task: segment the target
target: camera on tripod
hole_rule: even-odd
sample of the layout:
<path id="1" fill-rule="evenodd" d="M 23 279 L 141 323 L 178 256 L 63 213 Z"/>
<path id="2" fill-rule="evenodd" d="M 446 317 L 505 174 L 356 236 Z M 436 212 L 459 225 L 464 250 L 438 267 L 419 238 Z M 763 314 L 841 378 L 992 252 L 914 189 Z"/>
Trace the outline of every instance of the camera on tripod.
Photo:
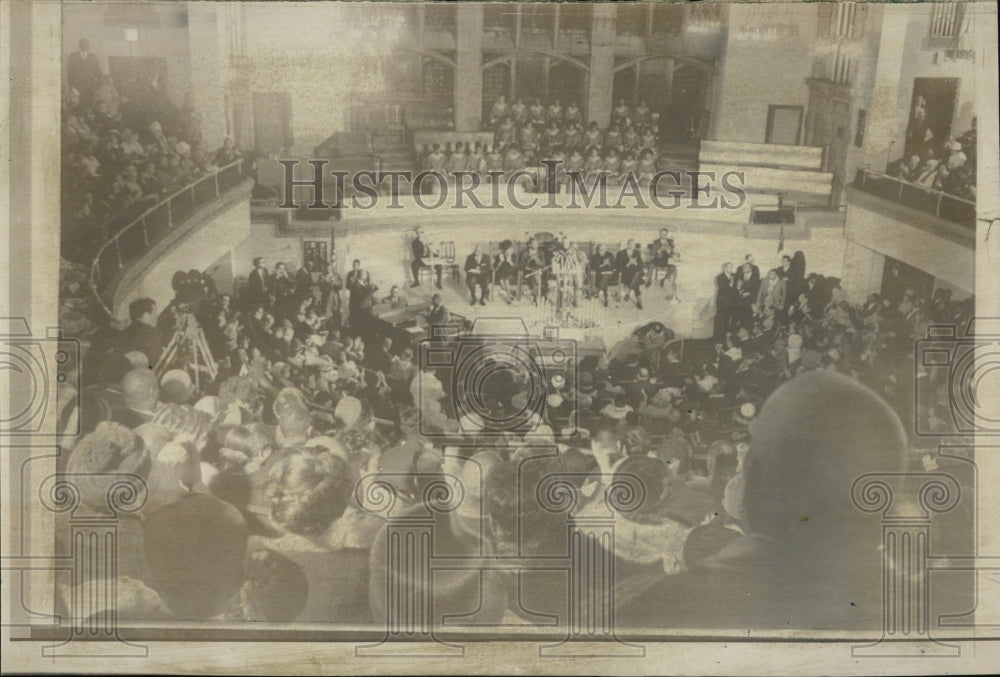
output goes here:
<path id="1" fill-rule="evenodd" d="M 175 294 L 174 302 L 182 311 L 198 314 L 204 304 L 216 295 L 215 281 L 209 276 L 195 269 L 186 272 L 179 270 L 175 272 L 172 278 L 172 287 Z"/>

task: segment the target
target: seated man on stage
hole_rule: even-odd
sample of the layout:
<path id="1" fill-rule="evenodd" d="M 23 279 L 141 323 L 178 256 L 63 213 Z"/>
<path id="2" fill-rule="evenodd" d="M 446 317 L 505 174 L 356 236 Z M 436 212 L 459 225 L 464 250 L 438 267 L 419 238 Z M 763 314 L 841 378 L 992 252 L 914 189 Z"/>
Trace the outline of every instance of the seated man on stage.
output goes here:
<path id="1" fill-rule="evenodd" d="M 610 281 L 615 275 L 615 263 L 614 258 L 610 252 L 607 252 L 604 245 L 598 245 L 596 250 L 589 263 L 595 294 L 603 296 L 604 307 L 608 307 L 608 288 Z"/>
<path id="2" fill-rule="evenodd" d="M 390 290 L 390 294 L 383 299 L 382 303 L 390 306 L 391 309 L 395 310 L 409 306 L 408 305 L 408 301 L 405 297 L 401 295 L 399 287 L 397 285 L 393 285 Z"/>
<path id="3" fill-rule="evenodd" d="M 671 262 L 677 258 L 673 239 L 668 237 L 668 231 L 665 227 L 659 231 L 659 238 L 650 244 L 650 259 L 646 287 L 651 287 L 656 270 L 665 270 L 665 277 L 659 282 L 662 287 L 668 279 L 672 283 L 667 298 L 679 301 L 676 294 L 676 285 L 677 267 Z"/>
<path id="4" fill-rule="evenodd" d="M 537 305 L 540 293 L 544 290 L 544 285 L 547 275 L 547 267 L 544 256 L 533 237 L 527 242 L 527 249 L 521 253 L 519 260 L 519 266 L 522 277 L 528 284 L 532 294 L 533 304 Z"/>
<path id="5" fill-rule="evenodd" d="M 420 286 L 419 271 L 425 264 L 423 259 L 432 257 L 429 245 L 425 244 L 422 240 L 423 233 L 422 228 L 418 226 L 414 229 L 415 237 L 411 245 L 413 257 L 411 265 L 411 270 L 413 277 L 412 287 Z M 442 266 L 436 263 L 433 268 L 436 275 L 436 285 L 438 289 L 442 289 Z"/>
<path id="6" fill-rule="evenodd" d="M 431 300 L 431 307 L 425 318 L 428 326 L 434 326 L 448 324 L 451 318 L 450 313 L 443 303 L 443 296 L 439 293 L 433 293 Z"/>
<path id="7" fill-rule="evenodd" d="M 474 251 L 467 257 L 464 268 L 466 275 L 466 281 L 471 296 L 470 305 L 475 305 L 477 301 L 475 288 L 479 287 L 480 291 L 478 300 L 479 304 L 485 306 L 489 293 L 489 287 L 492 270 L 491 262 L 488 255 L 482 252 L 480 246 L 476 245 Z"/>

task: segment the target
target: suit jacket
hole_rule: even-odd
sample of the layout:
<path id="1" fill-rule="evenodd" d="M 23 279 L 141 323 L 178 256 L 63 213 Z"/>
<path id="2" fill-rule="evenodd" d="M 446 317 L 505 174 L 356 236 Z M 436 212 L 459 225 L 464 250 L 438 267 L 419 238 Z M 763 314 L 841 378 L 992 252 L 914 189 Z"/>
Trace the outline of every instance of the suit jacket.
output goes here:
<path id="1" fill-rule="evenodd" d="M 443 304 L 432 309 L 427 317 L 428 324 L 433 326 L 438 325 L 447 324 L 451 318 L 450 313 Z"/>
<path id="2" fill-rule="evenodd" d="M 67 81 L 82 94 L 86 94 L 96 89 L 99 85 L 103 74 L 99 60 L 96 55 L 89 53 L 85 56 L 79 51 L 70 55 L 67 66 Z"/>
<path id="3" fill-rule="evenodd" d="M 732 308 L 738 299 L 738 293 L 736 288 L 737 280 L 735 273 L 730 279 L 725 273 L 721 273 L 716 276 L 715 280 L 717 291 L 716 304 L 718 310 L 727 310 Z"/>
<path id="4" fill-rule="evenodd" d="M 467 257 L 464 268 L 467 277 L 471 276 L 475 276 L 479 279 L 484 281 L 489 279 L 491 271 L 491 263 L 488 255 L 482 253 L 477 256 L 474 252 Z"/>
<path id="5" fill-rule="evenodd" d="M 427 254 L 425 245 L 419 237 L 414 239 L 411 246 L 414 260 L 420 262 L 425 258 Z"/>
<path id="6" fill-rule="evenodd" d="M 757 305 L 763 309 L 770 308 L 777 310 L 781 310 L 784 306 L 786 289 L 786 284 L 783 279 L 779 278 L 775 281 L 774 289 L 770 304 L 766 305 L 767 295 L 770 281 L 766 279 L 761 282 L 757 298 Z"/>
<path id="7" fill-rule="evenodd" d="M 262 300 L 266 298 L 271 290 L 271 285 L 270 276 L 267 270 L 259 269 L 255 269 L 250 272 L 248 279 L 248 290 L 252 298 L 256 300 Z"/>
<path id="8" fill-rule="evenodd" d="M 132 322 L 129 327 L 121 333 L 121 349 L 122 353 L 133 351 L 141 351 L 147 356 L 150 366 L 155 366 L 162 352 L 162 344 L 156 328 L 140 322 Z"/>
<path id="9" fill-rule="evenodd" d="M 741 297 L 745 298 L 749 298 L 752 302 L 757 296 L 760 284 L 760 277 L 759 268 L 755 265 L 751 265 L 749 273 L 745 273 L 743 265 L 737 270 L 738 289 Z"/>
<path id="10" fill-rule="evenodd" d="M 346 285 L 350 293 L 349 302 L 351 308 L 355 309 L 370 308 L 374 305 L 372 295 L 374 291 L 374 286 L 371 282 L 365 271 L 356 271 L 352 270 L 347 274 Z"/>

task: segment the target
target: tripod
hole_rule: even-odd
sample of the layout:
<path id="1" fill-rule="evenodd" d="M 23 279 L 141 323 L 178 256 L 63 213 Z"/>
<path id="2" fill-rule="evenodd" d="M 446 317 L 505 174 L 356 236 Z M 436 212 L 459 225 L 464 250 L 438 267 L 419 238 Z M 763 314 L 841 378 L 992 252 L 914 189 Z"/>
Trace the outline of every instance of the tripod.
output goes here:
<path id="1" fill-rule="evenodd" d="M 154 368 L 154 374 L 159 378 L 169 367 L 180 350 L 180 356 L 187 356 L 187 367 L 193 371 L 193 377 L 196 388 L 200 388 L 200 374 L 203 369 L 213 381 L 217 377 L 218 367 L 212 356 L 202 329 L 190 311 L 179 314 L 177 326 L 174 334 Z"/>

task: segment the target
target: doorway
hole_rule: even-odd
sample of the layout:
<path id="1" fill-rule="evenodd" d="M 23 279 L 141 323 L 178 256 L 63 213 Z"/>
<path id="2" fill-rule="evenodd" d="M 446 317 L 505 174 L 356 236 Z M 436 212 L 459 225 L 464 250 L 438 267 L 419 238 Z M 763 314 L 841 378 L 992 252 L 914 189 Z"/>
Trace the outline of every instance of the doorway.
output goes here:
<path id="1" fill-rule="evenodd" d="M 800 141 L 801 126 L 804 108 L 803 106 L 778 105 L 770 105 L 768 109 L 767 126 L 765 142 L 771 144 L 798 145 Z"/>
<path id="2" fill-rule="evenodd" d="M 955 113 L 959 83 L 959 78 L 915 78 L 906 135 L 905 152 L 906 156 L 917 155 L 923 156 L 928 150 L 937 150 L 947 141 L 951 134 L 952 123 Z"/>

